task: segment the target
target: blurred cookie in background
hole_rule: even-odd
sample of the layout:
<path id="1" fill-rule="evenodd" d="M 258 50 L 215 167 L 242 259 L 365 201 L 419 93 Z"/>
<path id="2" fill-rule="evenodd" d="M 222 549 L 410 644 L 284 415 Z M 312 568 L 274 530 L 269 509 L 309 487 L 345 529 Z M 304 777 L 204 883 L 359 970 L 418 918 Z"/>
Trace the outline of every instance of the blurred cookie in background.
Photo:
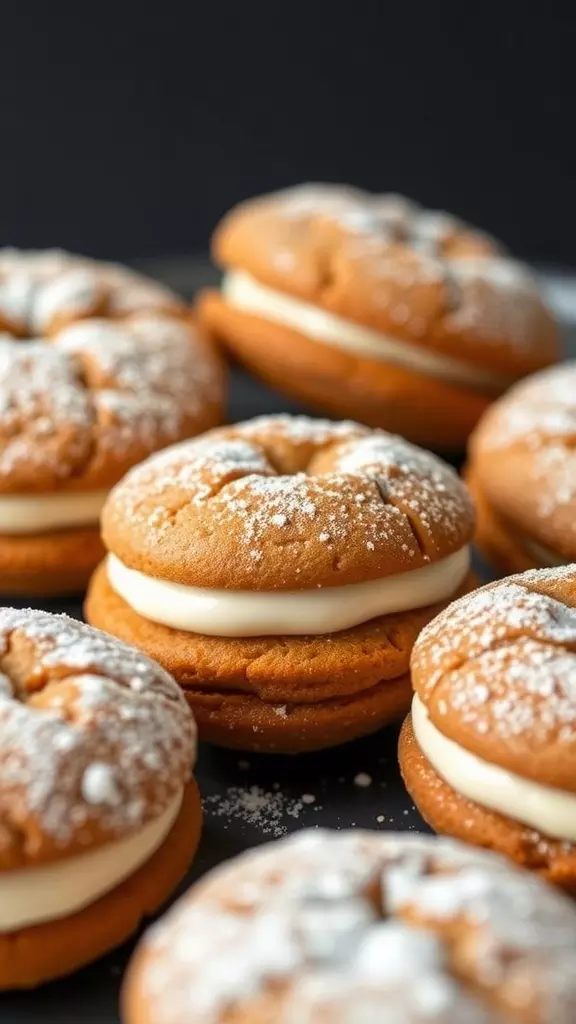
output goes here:
<path id="1" fill-rule="evenodd" d="M 199 298 L 201 319 L 234 357 L 268 384 L 323 411 L 394 431 L 428 447 L 460 452 L 477 420 L 493 400 L 519 378 L 558 360 L 558 330 L 527 267 L 508 258 L 497 241 L 448 214 L 427 210 L 396 194 L 372 195 L 350 187 L 318 184 L 300 186 L 242 203 L 223 218 L 213 237 L 213 258 L 226 270 L 220 291 L 208 290 Z"/>

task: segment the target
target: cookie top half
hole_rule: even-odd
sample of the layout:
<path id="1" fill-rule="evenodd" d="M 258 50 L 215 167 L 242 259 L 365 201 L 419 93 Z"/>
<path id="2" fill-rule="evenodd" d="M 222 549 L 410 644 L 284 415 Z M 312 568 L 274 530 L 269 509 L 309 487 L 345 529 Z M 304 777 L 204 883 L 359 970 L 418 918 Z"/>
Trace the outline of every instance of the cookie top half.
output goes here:
<path id="1" fill-rule="evenodd" d="M 22 494 L 55 490 L 97 490 L 117 481 L 128 468 L 157 449 L 215 425 L 221 416 L 224 385 L 222 362 L 212 345 L 191 322 L 180 298 L 161 285 L 116 264 L 101 263 L 59 251 L 33 252 L 0 248 L 0 494 Z"/>
<path id="2" fill-rule="evenodd" d="M 566 567 L 531 571 L 499 581 L 463 597 L 451 605 L 421 632 L 411 655 L 412 684 L 432 723 L 441 733 L 476 756 L 528 780 L 572 793 L 576 791 L 576 565 Z"/>
<path id="3" fill-rule="evenodd" d="M 576 362 L 569 362 L 538 374 L 518 384 L 491 406 L 480 422 L 470 441 L 470 466 L 476 482 L 488 500 L 504 518 L 557 555 L 558 560 L 576 560 Z"/>
<path id="4" fill-rule="evenodd" d="M 473 509 L 466 490 L 455 472 L 439 459 L 396 436 L 356 424 L 279 415 L 264 417 L 233 426 L 217 429 L 194 441 L 174 446 L 132 470 L 112 492 L 102 514 L 103 536 L 108 549 L 127 566 L 151 576 L 192 586 L 238 590 L 291 590 L 362 582 L 401 573 L 433 563 L 461 550 L 471 539 L 474 523 Z"/>
<path id="5" fill-rule="evenodd" d="M 196 728 L 181 692 L 171 676 L 143 654 L 100 631 L 63 616 L 37 611 L 1 608 L 0 617 L 0 872 L 73 856 L 131 835 L 160 816 L 188 781 L 196 750 Z"/>

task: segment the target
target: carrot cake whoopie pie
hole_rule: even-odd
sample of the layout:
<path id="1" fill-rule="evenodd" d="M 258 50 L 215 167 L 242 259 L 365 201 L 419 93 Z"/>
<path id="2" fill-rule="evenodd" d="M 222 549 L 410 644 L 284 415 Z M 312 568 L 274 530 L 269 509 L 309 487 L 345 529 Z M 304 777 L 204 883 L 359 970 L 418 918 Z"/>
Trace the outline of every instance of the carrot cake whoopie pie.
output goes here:
<path id="1" fill-rule="evenodd" d="M 576 566 L 527 572 L 484 588 L 455 602 L 421 633 L 412 655 L 412 677 L 415 693 L 411 715 L 404 724 L 399 747 L 400 764 L 406 787 L 425 819 L 438 831 L 502 853 L 574 894 L 576 887 Z"/>
<path id="2" fill-rule="evenodd" d="M 482 553 L 500 570 L 506 573 L 576 562 L 576 361 L 543 372 L 519 384 L 493 406 L 483 418 L 471 438 L 467 476 L 478 510 L 477 542 Z"/>
<path id="3" fill-rule="evenodd" d="M 5 608 L 0 613 L 0 989 L 29 987 L 68 973 L 120 944 L 136 930 L 142 919 L 160 906 L 185 874 L 199 841 L 202 814 L 198 792 L 190 773 L 195 757 L 195 725 L 179 689 L 167 673 L 139 652 L 94 629 L 63 616 Z"/>
<path id="4" fill-rule="evenodd" d="M 93 576 L 86 603 L 87 620 L 145 651 L 166 667 L 183 687 L 204 739 L 230 747 L 295 752 L 331 746 L 374 731 L 408 707 L 410 699 L 409 655 L 418 632 L 448 600 L 474 586 L 469 569 L 469 548 L 475 517 L 465 488 L 451 467 L 400 438 L 354 424 L 279 415 L 216 430 L 194 441 L 174 446 L 132 470 L 112 492 L 102 514 L 103 536 L 110 555 Z"/>
<path id="5" fill-rule="evenodd" d="M 224 385 L 221 362 L 211 343 L 191 325 L 179 298 L 161 286 L 124 268 L 55 251 L 27 252 L 0 249 L 0 589 L 6 592 L 32 594 L 64 592 L 82 588 L 103 553 L 97 523 L 108 489 L 131 467 L 153 451 L 215 425 L 221 418 Z"/>
<path id="6" fill-rule="evenodd" d="M 426 210 L 398 195 L 375 195 L 338 185 L 305 185 L 250 200 L 231 210 L 216 230 L 213 248 L 216 261 L 226 270 L 221 290 L 206 292 L 199 305 L 200 315 L 217 338 L 256 375 L 285 392 L 335 416 L 348 416 L 398 433 L 426 447 L 461 450 L 472 427 L 493 398 L 519 378 L 558 359 L 558 332 L 527 269 L 508 258 L 496 241 L 447 214 Z"/>
<path id="7" fill-rule="evenodd" d="M 576 911 L 572 902 L 533 876 L 515 869 L 502 858 L 450 841 L 406 834 L 310 830 L 239 856 L 201 881 L 144 937 L 129 968 L 123 992 L 123 1021 L 129 1024 L 380 1024 L 570 1024 L 576 1019 Z"/>

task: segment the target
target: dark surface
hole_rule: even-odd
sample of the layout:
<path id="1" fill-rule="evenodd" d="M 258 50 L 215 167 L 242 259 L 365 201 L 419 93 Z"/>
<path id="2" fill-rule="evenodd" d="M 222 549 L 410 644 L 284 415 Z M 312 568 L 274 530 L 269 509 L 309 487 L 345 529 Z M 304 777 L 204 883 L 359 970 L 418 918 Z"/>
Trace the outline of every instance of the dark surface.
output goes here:
<path id="1" fill-rule="evenodd" d="M 206 248 L 207 236 L 226 208 L 245 196 L 303 180 L 344 180 L 371 188 L 403 191 L 427 204 L 444 206 L 500 236 L 520 256 L 575 265 L 576 259 L 573 120 L 576 11 L 574 4 L 404 4 L 373 1 L 357 4 L 247 3 L 138 4 L 115 4 L 110 15 L 103 0 L 97 4 L 4 3 L 0 49 L 0 115 L 2 130 L 0 213 L 0 242 L 24 246 L 56 244 L 102 256 L 155 256 Z"/>
<path id="2" fill-rule="evenodd" d="M 340 748 L 294 758 L 248 755 L 201 747 L 196 775 L 205 801 L 205 829 L 198 856 L 180 891 L 211 867 L 245 849 L 306 826 L 359 827 L 374 829 L 427 830 L 403 787 L 396 763 L 397 727 L 391 727 L 370 738 Z M 101 961 L 66 980 L 46 986 L 38 991 L 0 996 L 0 1024 L 56 1024 L 93 1022 L 115 1024 L 119 1020 L 117 1006 L 122 974 L 134 944 L 130 943 Z M 303 411 L 265 388 L 239 370 L 234 370 L 228 418 L 236 420 L 268 412 Z M 41 607 L 81 617 L 80 602 L 43 602 Z M 185 265 L 160 275 L 180 286 L 189 274 Z M 188 279 L 203 283 L 209 270 L 195 266 Z M 370 777 L 370 785 L 362 786 L 353 781 L 360 772 Z M 302 795 L 314 796 L 314 803 L 301 803 Z"/>

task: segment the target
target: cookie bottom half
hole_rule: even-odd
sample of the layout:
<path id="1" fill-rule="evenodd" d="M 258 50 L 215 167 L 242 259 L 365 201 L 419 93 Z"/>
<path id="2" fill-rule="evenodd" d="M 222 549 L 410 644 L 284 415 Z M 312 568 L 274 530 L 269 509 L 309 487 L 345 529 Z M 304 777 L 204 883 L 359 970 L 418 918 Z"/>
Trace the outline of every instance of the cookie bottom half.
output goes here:
<path id="1" fill-rule="evenodd" d="M 159 909 L 183 878 L 195 854 L 200 838 L 202 819 L 200 796 L 195 781 L 191 780 L 185 789 L 181 809 L 166 839 L 150 859 L 117 887 L 72 916 L 30 927 L 11 933 L 0 934 L 0 990 L 30 988 L 68 974 L 91 962 L 120 945 L 135 933 L 144 919 Z"/>
<path id="2" fill-rule="evenodd" d="M 304 402 L 319 411 L 338 418 L 349 418 L 399 434 L 424 447 L 459 453 L 464 448 L 468 436 L 491 401 L 491 397 L 482 392 L 423 375 L 396 365 L 359 356 L 309 338 L 290 328 L 229 308 L 216 291 L 207 291 L 201 298 L 198 309 L 200 318 L 214 336 L 247 368 L 266 383 L 291 397 Z"/>
<path id="3" fill-rule="evenodd" d="M 73 594 L 84 590 L 93 570 L 103 556 L 104 550 L 98 526 L 52 532 L 44 534 L 19 536 L 0 534 L 0 593 L 27 596 L 44 596 Z"/>
<path id="4" fill-rule="evenodd" d="M 576 845 L 547 837 L 530 827 L 483 807 L 459 794 L 439 776 L 422 751 L 414 735 L 410 714 L 402 726 L 399 742 L 399 760 L 401 773 L 406 787 L 416 806 L 428 824 L 437 832 L 504 855 L 521 867 L 537 873 L 551 883 L 576 895 Z"/>

